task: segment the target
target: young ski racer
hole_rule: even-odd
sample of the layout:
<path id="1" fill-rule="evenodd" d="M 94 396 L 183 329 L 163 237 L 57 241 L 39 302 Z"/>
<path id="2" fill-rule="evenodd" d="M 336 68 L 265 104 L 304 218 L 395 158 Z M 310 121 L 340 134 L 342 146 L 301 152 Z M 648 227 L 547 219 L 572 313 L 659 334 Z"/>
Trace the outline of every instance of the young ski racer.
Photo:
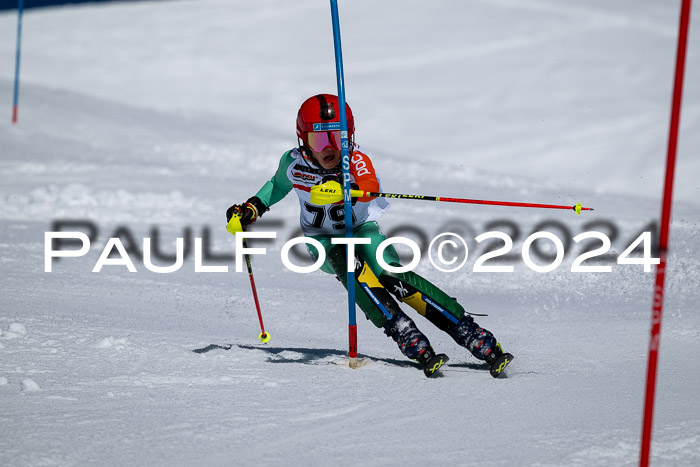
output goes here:
<path id="1" fill-rule="evenodd" d="M 427 376 L 433 376 L 449 358 L 444 354 L 436 354 L 425 335 L 417 328 L 413 320 L 404 313 L 394 298 L 412 307 L 436 326 L 447 333 L 460 345 L 468 349 L 477 359 L 486 361 L 490 366 L 492 376 L 498 377 L 514 356 L 504 352 L 492 333 L 478 325 L 459 303 L 427 280 L 413 272 L 393 273 L 382 269 L 376 259 L 377 246 L 386 239 L 376 221 L 389 205 L 384 198 L 353 198 L 353 237 L 370 238 L 371 244 L 355 245 L 356 302 L 369 320 L 394 340 L 404 355 L 419 362 Z M 299 146 L 284 153 L 275 174 L 258 192 L 244 203 L 231 206 L 227 211 L 227 223 L 235 214 L 243 227 L 253 223 L 292 190 L 296 192 L 301 208 L 300 221 L 304 235 L 319 240 L 328 255 L 320 270 L 335 275 L 346 288 L 347 270 L 346 245 L 331 244 L 331 238 L 344 236 L 344 202 L 327 205 L 315 205 L 311 203 L 310 188 L 331 180 L 340 181 L 342 176 L 340 142 L 340 131 L 328 128 L 339 128 L 338 97 L 333 95 L 321 94 L 307 99 L 299 109 L 296 123 Z M 346 106 L 348 134 L 350 142 L 350 175 L 354 188 L 368 192 L 380 192 L 379 182 L 370 159 L 354 142 L 354 119 L 350 107 Z M 384 262 L 392 266 L 400 267 L 397 251 L 390 245 L 383 253 Z M 308 245 L 309 252 L 317 261 L 319 252 L 312 245 Z"/>

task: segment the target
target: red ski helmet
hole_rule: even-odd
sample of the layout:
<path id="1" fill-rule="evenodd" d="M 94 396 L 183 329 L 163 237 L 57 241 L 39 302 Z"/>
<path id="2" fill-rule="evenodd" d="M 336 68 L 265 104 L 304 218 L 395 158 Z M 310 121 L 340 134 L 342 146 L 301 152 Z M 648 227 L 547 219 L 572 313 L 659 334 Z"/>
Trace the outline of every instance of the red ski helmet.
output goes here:
<path id="1" fill-rule="evenodd" d="M 324 133 L 338 131 L 340 130 L 340 121 L 338 109 L 339 105 L 338 96 L 327 94 L 320 94 L 309 98 L 302 104 L 298 112 L 296 123 L 297 135 L 301 140 L 305 146 L 310 147 L 309 140 L 309 133 L 315 133 L 319 132 Z M 354 133 L 354 119 L 350 106 L 346 103 L 346 114 L 348 134 L 348 140 L 352 141 Z"/>

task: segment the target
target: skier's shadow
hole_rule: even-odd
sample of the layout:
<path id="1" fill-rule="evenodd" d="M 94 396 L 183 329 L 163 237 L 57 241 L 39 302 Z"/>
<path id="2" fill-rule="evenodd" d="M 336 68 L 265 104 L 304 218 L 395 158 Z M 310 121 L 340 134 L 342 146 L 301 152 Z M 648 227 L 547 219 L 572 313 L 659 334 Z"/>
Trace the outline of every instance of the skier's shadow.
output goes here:
<path id="1" fill-rule="evenodd" d="M 195 353 L 202 354 L 217 350 L 229 350 L 234 347 L 246 350 L 257 350 L 268 354 L 266 361 L 270 363 L 275 363 L 319 365 L 325 365 L 338 364 L 338 360 L 331 360 L 332 357 L 347 358 L 347 350 L 312 348 L 288 348 L 248 345 L 242 344 L 210 344 L 204 347 L 192 350 Z M 454 363 L 450 362 L 442 367 L 443 372 L 469 372 L 476 371 L 481 372 L 489 370 L 489 365 L 484 362 L 464 362 Z M 358 360 L 381 362 L 400 367 L 421 369 L 420 365 L 416 362 L 405 360 L 377 357 L 364 354 L 358 354 Z M 504 379 L 508 376 L 503 374 L 500 378 Z"/>
<path id="2" fill-rule="evenodd" d="M 217 350 L 229 350 L 234 347 L 247 350 L 255 350 L 262 351 L 268 354 L 267 362 L 272 363 L 285 363 L 308 364 L 320 365 L 325 364 L 333 364 L 338 363 L 328 359 L 334 357 L 338 357 L 342 358 L 347 357 L 347 350 L 312 348 L 284 348 L 238 344 L 211 344 L 202 348 L 194 349 L 194 353 L 202 354 Z M 403 367 L 409 367 L 420 368 L 419 364 L 415 362 L 388 358 L 376 357 L 363 354 L 358 354 L 358 359 L 365 359 Z"/>

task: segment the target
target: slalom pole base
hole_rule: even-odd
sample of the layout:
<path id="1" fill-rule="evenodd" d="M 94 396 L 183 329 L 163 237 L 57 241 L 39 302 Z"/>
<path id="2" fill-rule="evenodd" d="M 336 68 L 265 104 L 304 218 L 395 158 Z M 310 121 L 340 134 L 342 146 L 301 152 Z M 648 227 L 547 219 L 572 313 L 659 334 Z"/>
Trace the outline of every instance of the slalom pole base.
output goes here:
<path id="1" fill-rule="evenodd" d="M 358 367 L 357 348 L 357 325 L 355 324 L 353 325 L 349 325 L 349 350 L 348 354 L 349 358 L 349 366 L 351 369 L 355 369 Z"/>
<path id="2" fill-rule="evenodd" d="M 261 332 L 258 337 L 261 342 L 261 343 L 265 344 L 270 341 L 271 336 L 270 335 L 269 333 L 265 332 Z"/>

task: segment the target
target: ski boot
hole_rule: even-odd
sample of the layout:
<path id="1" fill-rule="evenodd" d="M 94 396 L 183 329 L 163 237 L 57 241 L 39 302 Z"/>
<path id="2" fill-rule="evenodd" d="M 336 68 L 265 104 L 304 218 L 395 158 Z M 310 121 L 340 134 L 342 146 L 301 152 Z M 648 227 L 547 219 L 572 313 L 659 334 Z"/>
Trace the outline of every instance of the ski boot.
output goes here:
<path id="1" fill-rule="evenodd" d="M 457 324 L 448 332 L 458 344 L 468 349 L 476 359 L 485 361 L 490 367 L 490 374 L 494 377 L 499 377 L 503 372 L 506 367 L 514 358 L 512 354 L 505 353 L 491 332 L 478 326 L 470 315 L 465 314 Z"/>
<path id="2" fill-rule="evenodd" d="M 385 333 L 393 339 L 398 345 L 402 353 L 407 357 L 420 363 L 425 375 L 429 377 L 436 376 L 438 369 L 450 359 L 444 354 L 436 354 L 432 348 L 426 336 L 418 329 L 413 321 L 400 310 L 385 326 Z"/>

